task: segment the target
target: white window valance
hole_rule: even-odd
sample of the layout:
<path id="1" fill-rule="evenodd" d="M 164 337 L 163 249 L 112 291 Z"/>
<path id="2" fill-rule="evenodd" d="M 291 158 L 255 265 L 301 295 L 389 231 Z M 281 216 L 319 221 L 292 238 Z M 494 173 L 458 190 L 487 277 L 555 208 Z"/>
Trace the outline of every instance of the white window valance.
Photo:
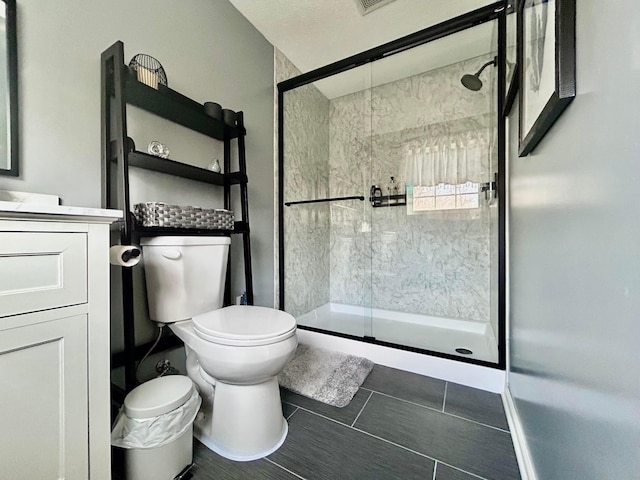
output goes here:
<path id="1" fill-rule="evenodd" d="M 405 172 L 405 181 L 407 185 L 420 185 L 431 186 L 442 184 L 458 185 L 468 182 L 485 183 L 489 175 L 489 170 L 491 150 L 487 132 L 477 131 L 446 135 L 436 135 L 430 136 L 424 140 L 413 140 L 404 146 Z"/>

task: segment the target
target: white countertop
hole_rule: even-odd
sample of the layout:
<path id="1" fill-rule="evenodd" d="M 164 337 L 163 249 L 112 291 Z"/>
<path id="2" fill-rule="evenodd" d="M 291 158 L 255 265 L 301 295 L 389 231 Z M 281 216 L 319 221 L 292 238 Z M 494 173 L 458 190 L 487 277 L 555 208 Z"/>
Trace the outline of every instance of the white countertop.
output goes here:
<path id="1" fill-rule="evenodd" d="M 102 209 L 86 207 L 78 207 L 59 205 L 22 202 L 16 202 L 0 201 L 0 219 L 15 219 L 20 217 L 49 220 L 60 220 L 94 222 L 112 222 L 123 217 L 122 211 L 110 209 Z"/>

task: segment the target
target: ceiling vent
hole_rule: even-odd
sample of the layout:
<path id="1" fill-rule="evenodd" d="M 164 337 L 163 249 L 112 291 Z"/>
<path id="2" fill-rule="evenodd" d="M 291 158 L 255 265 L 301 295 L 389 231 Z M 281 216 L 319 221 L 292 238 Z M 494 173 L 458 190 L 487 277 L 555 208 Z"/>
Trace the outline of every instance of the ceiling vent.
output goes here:
<path id="1" fill-rule="evenodd" d="M 361 15 L 365 15 L 396 0 L 355 0 Z"/>

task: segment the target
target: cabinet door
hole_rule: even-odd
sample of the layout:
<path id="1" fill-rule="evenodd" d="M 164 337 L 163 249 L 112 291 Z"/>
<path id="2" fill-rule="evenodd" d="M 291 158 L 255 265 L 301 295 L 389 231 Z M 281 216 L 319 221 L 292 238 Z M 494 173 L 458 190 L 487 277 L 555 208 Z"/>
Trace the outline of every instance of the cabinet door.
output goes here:
<path id="1" fill-rule="evenodd" d="M 18 232 L 0 232 L 0 298 L 0 317 L 83 303 L 87 303 L 87 235 L 82 233 Z"/>
<path id="2" fill-rule="evenodd" d="M 51 479 L 84 480 L 88 477 L 87 355 L 87 315 L 79 315 L 0 331 L 0 446 L 0 469 L 12 478 L 47 480 Z"/>

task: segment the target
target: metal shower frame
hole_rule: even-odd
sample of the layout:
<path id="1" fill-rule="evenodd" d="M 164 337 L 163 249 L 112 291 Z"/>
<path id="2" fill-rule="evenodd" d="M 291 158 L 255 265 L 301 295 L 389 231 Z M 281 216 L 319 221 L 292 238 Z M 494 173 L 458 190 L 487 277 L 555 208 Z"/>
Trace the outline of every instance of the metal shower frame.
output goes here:
<path id="1" fill-rule="evenodd" d="M 381 341 L 373 338 L 356 336 L 304 326 L 298 326 L 302 329 L 375 344 L 498 369 L 506 370 L 506 221 L 505 136 L 505 121 L 503 115 L 505 96 L 504 78 L 506 70 L 505 48 L 506 32 L 505 1 L 502 0 L 366 51 L 278 83 L 278 199 L 279 297 L 279 308 L 284 311 L 285 297 L 284 275 L 285 265 L 284 236 L 284 168 L 284 93 L 288 91 L 343 72 L 381 59 L 493 20 L 498 20 L 498 75 L 497 96 L 498 164 L 497 193 L 500 200 L 498 206 L 498 363 L 496 363 Z"/>

